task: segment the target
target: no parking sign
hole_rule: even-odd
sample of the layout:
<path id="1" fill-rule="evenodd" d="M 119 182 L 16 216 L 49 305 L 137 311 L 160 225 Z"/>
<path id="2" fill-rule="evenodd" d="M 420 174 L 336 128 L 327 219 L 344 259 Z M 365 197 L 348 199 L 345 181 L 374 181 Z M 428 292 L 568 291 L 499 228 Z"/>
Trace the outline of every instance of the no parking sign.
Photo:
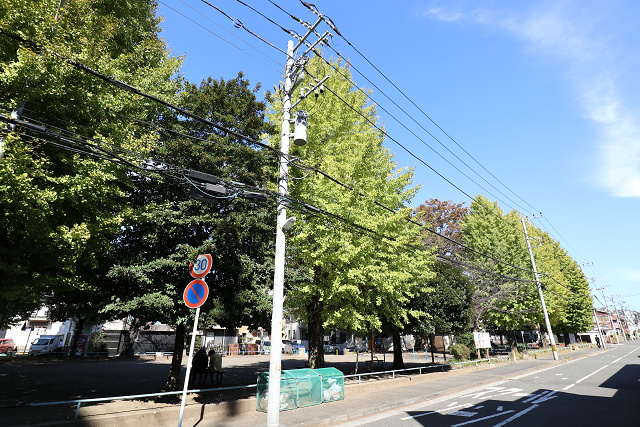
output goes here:
<path id="1" fill-rule="evenodd" d="M 209 290 L 207 285 L 204 281 L 200 279 L 196 279 L 189 283 L 185 289 L 183 296 L 184 301 L 187 306 L 191 308 L 197 308 L 201 306 L 206 300 L 208 296 Z"/>

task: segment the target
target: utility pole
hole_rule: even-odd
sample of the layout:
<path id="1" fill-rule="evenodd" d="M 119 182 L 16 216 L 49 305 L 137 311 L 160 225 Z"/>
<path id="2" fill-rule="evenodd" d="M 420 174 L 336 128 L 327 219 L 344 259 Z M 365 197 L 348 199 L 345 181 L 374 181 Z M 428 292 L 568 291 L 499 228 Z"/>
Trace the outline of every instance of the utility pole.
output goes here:
<path id="1" fill-rule="evenodd" d="M 613 322 L 608 304 L 607 299 L 604 293 L 604 287 L 596 289 L 601 291 L 605 303 L 606 311 L 607 311 L 610 323 L 613 330 L 616 341 L 617 344 L 621 344 L 620 343 L 618 336 L 617 331 Z"/>
<path id="2" fill-rule="evenodd" d="M 554 336 L 551 327 L 550 321 L 548 315 L 539 277 L 536 267 L 535 260 L 532 252 L 532 248 L 526 227 L 524 216 L 521 219 L 529 253 L 540 298 L 544 316 L 547 330 L 549 335 L 550 343 L 552 347 L 553 357 L 555 361 L 559 359 Z M 538 245 L 534 247 L 538 247 L 542 245 Z"/>
<path id="3" fill-rule="evenodd" d="M 622 339 L 624 343 L 626 340 L 626 336 L 624 328 L 624 324 L 622 322 L 620 314 L 620 310 L 618 310 L 614 299 L 612 298 L 611 297 L 612 304 L 616 313 L 617 322 L 620 326 L 622 335 Z"/>
<path id="4" fill-rule="evenodd" d="M 302 80 L 306 61 L 305 56 L 311 52 L 318 43 L 325 41 L 325 37 L 331 33 L 326 32 L 301 55 L 300 59 L 294 62 L 294 55 L 296 51 L 315 30 L 324 19 L 321 14 L 317 21 L 299 41 L 295 47 L 293 41 L 288 42 L 284 87 L 282 91 L 283 113 L 281 131 L 281 145 L 280 149 L 277 216 L 272 320 L 271 325 L 271 342 L 267 413 L 267 426 L 279 426 L 282 335 L 282 328 L 284 293 L 285 247 L 286 240 L 285 233 L 294 223 L 295 217 L 287 219 L 288 173 L 290 139 L 294 136 L 291 132 L 291 110 L 305 95 L 292 106 L 291 98 L 293 91 Z M 306 141 L 306 113 L 298 112 L 296 123 L 296 145 L 304 145 Z M 328 76 L 306 92 L 307 95 L 313 91 L 322 89 L 322 85 Z"/>
<path id="5" fill-rule="evenodd" d="M 606 348 L 606 344 L 604 339 L 603 338 L 600 325 L 595 307 L 593 308 L 593 312 L 597 328 L 598 332 L 598 335 L 603 346 L 603 348 Z"/>

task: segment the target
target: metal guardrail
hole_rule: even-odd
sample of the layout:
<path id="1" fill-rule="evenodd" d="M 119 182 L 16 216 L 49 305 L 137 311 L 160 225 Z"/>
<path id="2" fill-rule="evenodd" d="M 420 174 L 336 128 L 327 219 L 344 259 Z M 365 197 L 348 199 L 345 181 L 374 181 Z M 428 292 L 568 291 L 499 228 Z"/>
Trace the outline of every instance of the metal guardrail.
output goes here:
<path id="1" fill-rule="evenodd" d="M 461 368 L 468 365 L 478 365 L 484 363 L 490 364 L 494 361 L 502 363 L 511 359 L 508 357 L 500 357 L 498 358 L 492 358 L 458 362 L 447 364 L 442 364 L 423 366 L 397 370 L 382 371 L 348 375 L 344 376 L 345 379 L 354 378 L 358 378 L 358 384 L 362 384 L 362 377 L 371 376 L 390 375 L 395 379 L 396 375 L 416 371 L 421 375 L 425 371 L 431 371 L 439 369 L 443 371 L 447 367 L 457 367 Z M 69 404 L 77 404 L 75 418 L 77 419 L 81 405 L 85 403 L 105 402 L 112 401 L 164 396 L 182 394 L 184 391 L 175 391 L 173 392 L 168 392 L 144 394 L 98 398 L 82 399 L 65 401 L 37 403 L 16 405 L 0 406 L 0 409 L 22 407 L 33 407 Z M 255 388 L 258 384 L 250 385 L 202 389 L 196 389 L 188 390 L 187 393 L 193 393 L 239 389 Z M 535 353 L 542 353 L 551 350 L 549 349 L 535 351 Z M 593 345 L 578 345 L 577 348 L 585 348 Z M 563 347 L 562 348 L 569 349 L 569 347 Z"/>
<path id="2" fill-rule="evenodd" d="M 182 394 L 184 391 L 176 391 L 172 392 L 168 392 L 144 394 L 120 396 L 111 397 L 95 398 L 50 402 L 1 406 L 0 409 L 28 407 L 36 407 L 56 405 L 64 405 L 77 404 L 75 418 L 77 419 L 79 414 L 80 408 L 83 403 L 89 403 L 113 401 L 163 396 Z M 252 385 L 225 387 L 204 389 L 196 389 L 188 390 L 187 393 L 195 393 L 213 391 L 220 391 L 238 389 L 245 389 L 257 387 L 257 383 Z"/>
<path id="3" fill-rule="evenodd" d="M 344 379 L 354 378 L 358 378 L 358 384 L 362 383 L 362 377 L 370 376 L 391 375 L 395 380 L 395 375 L 405 372 L 418 371 L 418 375 L 422 375 L 423 370 L 434 370 L 441 369 L 443 372 L 446 367 L 453 367 L 457 366 L 461 368 L 467 365 L 471 365 L 475 364 L 475 366 L 484 362 L 491 364 L 491 361 L 499 361 L 503 363 L 505 359 L 509 361 L 509 357 L 503 357 L 497 358 L 482 359 L 444 364 L 440 364 L 416 367 L 397 370 L 370 372 L 359 374 L 345 375 Z"/>

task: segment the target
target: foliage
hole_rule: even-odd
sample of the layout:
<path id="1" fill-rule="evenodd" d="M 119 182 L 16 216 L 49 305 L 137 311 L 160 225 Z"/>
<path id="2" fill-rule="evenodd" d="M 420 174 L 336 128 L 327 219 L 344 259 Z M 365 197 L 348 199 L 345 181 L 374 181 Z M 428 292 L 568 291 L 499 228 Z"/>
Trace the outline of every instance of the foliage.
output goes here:
<path id="1" fill-rule="evenodd" d="M 177 90 L 172 78 L 180 62 L 169 57 L 164 42 L 158 38 L 159 30 L 154 1 L 137 0 L 121 4 L 103 0 L 75 0 L 67 3 L 55 19 L 58 1 L 0 0 L 0 29 L 45 46 L 47 50 L 36 50 L 0 33 L 0 113 L 6 115 L 23 103 L 24 108 L 21 118 L 55 129 L 59 133 L 71 132 L 71 139 L 77 133 L 94 139 L 97 144 L 109 143 L 114 147 L 146 153 L 155 139 L 154 132 L 140 125 L 136 120 L 148 120 L 162 111 L 157 107 L 69 66 L 56 53 L 72 58 L 106 74 L 114 76 L 169 100 Z M 0 247 L 0 303 L 6 310 L 1 319 L 23 318 L 44 302 L 43 296 L 60 301 L 55 295 L 62 294 L 78 302 L 86 301 L 104 278 L 104 264 L 100 262 L 107 252 L 114 237 L 119 231 L 127 209 L 124 203 L 129 181 L 120 167 L 49 145 L 56 140 L 50 134 L 46 139 L 18 126 L 13 134 L 0 131 L 0 138 L 5 138 L 5 155 L 0 161 L 0 211 L 7 213 L 0 218 L 0 235 L 3 243 Z"/>
<path id="2" fill-rule="evenodd" d="M 474 288 L 472 283 L 459 268 L 445 262 L 435 262 L 432 267 L 435 275 L 426 282 L 426 289 L 413 297 L 408 305 L 415 311 L 424 313 L 426 315 L 412 321 L 404 328 L 405 332 L 424 337 L 431 333 L 442 334 L 458 334 L 470 330 L 473 309 L 472 300 Z"/>
<path id="3" fill-rule="evenodd" d="M 406 207 L 417 189 L 412 186 L 413 170 L 398 170 L 388 149 L 383 146 L 383 137 L 371 123 L 376 123 L 376 106 L 368 105 L 366 95 L 354 89 L 342 75 L 350 75 L 349 68 L 337 61 L 331 63 L 340 70 L 339 74 L 330 69 L 316 56 L 307 66 L 308 74 L 314 76 L 321 72 L 332 75 L 326 85 L 343 100 L 326 92 L 321 99 L 307 98 L 299 107 L 309 111 L 308 142 L 304 147 L 293 146 L 291 153 L 305 163 L 312 164 L 354 190 L 348 190 L 318 174 L 310 174 L 295 168 L 290 171 L 292 178 L 304 178 L 289 181 L 292 196 L 344 219 L 340 221 L 321 215 L 303 213 L 304 217 L 290 232 L 288 240 L 289 266 L 306 272 L 310 279 L 291 283 L 288 277 L 286 303 L 300 319 L 308 322 L 310 337 L 310 366 L 323 366 L 322 342 L 323 329 L 337 327 L 364 333 L 372 329 L 380 330 L 384 321 L 400 327 L 416 314 L 405 307 L 409 300 L 424 287 L 424 283 L 431 275 L 429 266 L 433 258 L 429 251 L 414 250 L 407 245 L 419 239 L 417 227 L 408 224 L 410 209 Z M 281 101 L 272 102 L 272 121 L 278 121 L 282 110 Z M 375 202 L 395 209 L 396 213 L 389 212 Z M 357 224 L 371 232 L 356 228 L 347 223 Z M 280 141 L 273 139 L 276 147 Z"/>
<path id="4" fill-rule="evenodd" d="M 413 210 L 413 219 L 423 224 L 425 228 L 422 233 L 425 247 L 437 247 L 439 256 L 451 257 L 459 255 L 461 251 L 461 247 L 457 242 L 462 242 L 462 231 L 459 224 L 469 210 L 465 208 L 463 203 L 456 204 L 450 201 L 443 201 L 436 199 L 430 199 Z"/>
<path id="5" fill-rule="evenodd" d="M 453 356 L 455 360 L 462 361 L 470 360 L 471 352 L 468 347 L 463 344 L 455 344 L 451 346 L 450 351 Z"/>
<path id="6" fill-rule="evenodd" d="M 105 341 L 105 337 L 103 332 L 94 332 L 90 337 L 88 343 L 88 352 L 107 352 L 107 347 Z"/>
<path id="7" fill-rule="evenodd" d="M 195 121 L 166 116 L 162 124 L 178 132 L 168 132 L 152 154 L 157 163 L 200 171 L 231 181 L 226 184 L 229 194 L 221 197 L 197 190 L 194 182 L 181 183 L 155 177 L 132 175 L 131 179 L 136 185 L 129 198 L 133 210 L 115 245 L 113 253 L 115 261 L 108 274 L 116 290 L 106 310 L 112 315 L 123 316 L 130 315 L 142 322 L 157 321 L 177 326 L 177 340 L 192 323 L 194 312 L 183 303 L 183 291 L 191 279 L 187 267 L 200 254 L 209 253 L 212 257 L 212 271 L 205 279 L 209 287 L 209 297 L 201 308 L 200 325 L 220 325 L 227 328 L 264 326 L 268 324 L 271 302 L 268 292 L 273 275 L 273 257 L 272 242 L 276 211 L 272 204 L 245 200 L 238 196 L 237 189 L 243 184 L 261 186 L 268 180 L 274 164 L 265 152 L 253 149 L 245 140 Z M 258 102 L 243 75 L 239 74 L 236 79 L 215 81 L 209 78 L 199 86 L 187 85 L 181 102 L 193 113 L 226 128 L 258 140 L 263 133 L 274 133 L 273 126 L 263 120 L 264 104 Z M 167 389 L 176 388 L 179 374 L 181 351 L 176 347 Z M 206 203 L 190 198 L 191 190 L 200 195 L 208 194 Z"/>
<path id="8" fill-rule="evenodd" d="M 482 196 L 477 196 L 471 204 L 469 213 L 465 217 L 461 225 L 465 245 L 470 248 L 465 254 L 474 266 L 469 272 L 476 285 L 474 296 L 474 327 L 478 328 L 482 325 L 494 325 L 499 329 L 512 330 L 523 324 L 535 323 L 536 316 L 540 311 L 540 304 L 533 279 L 524 236 L 522 232 L 518 214 L 514 212 L 503 214 L 496 202 L 492 203 Z"/>

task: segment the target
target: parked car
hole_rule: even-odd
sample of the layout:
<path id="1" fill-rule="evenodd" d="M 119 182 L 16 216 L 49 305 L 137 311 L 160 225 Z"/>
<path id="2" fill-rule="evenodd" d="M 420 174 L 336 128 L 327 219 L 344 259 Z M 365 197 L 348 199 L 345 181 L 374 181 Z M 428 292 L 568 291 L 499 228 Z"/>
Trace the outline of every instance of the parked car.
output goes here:
<path id="1" fill-rule="evenodd" d="M 17 352 L 17 347 L 13 340 L 14 339 L 6 338 L 4 339 L 0 339 L 0 354 L 6 354 L 7 356 L 18 353 Z"/>
<path id="2" fill-rule="evenodd" d="M 339 348 L 337 346 L 327 341 L 325 341 L 323 347 L 325 355 L 326 354 L 336 354 L 336 350 Z"/>

